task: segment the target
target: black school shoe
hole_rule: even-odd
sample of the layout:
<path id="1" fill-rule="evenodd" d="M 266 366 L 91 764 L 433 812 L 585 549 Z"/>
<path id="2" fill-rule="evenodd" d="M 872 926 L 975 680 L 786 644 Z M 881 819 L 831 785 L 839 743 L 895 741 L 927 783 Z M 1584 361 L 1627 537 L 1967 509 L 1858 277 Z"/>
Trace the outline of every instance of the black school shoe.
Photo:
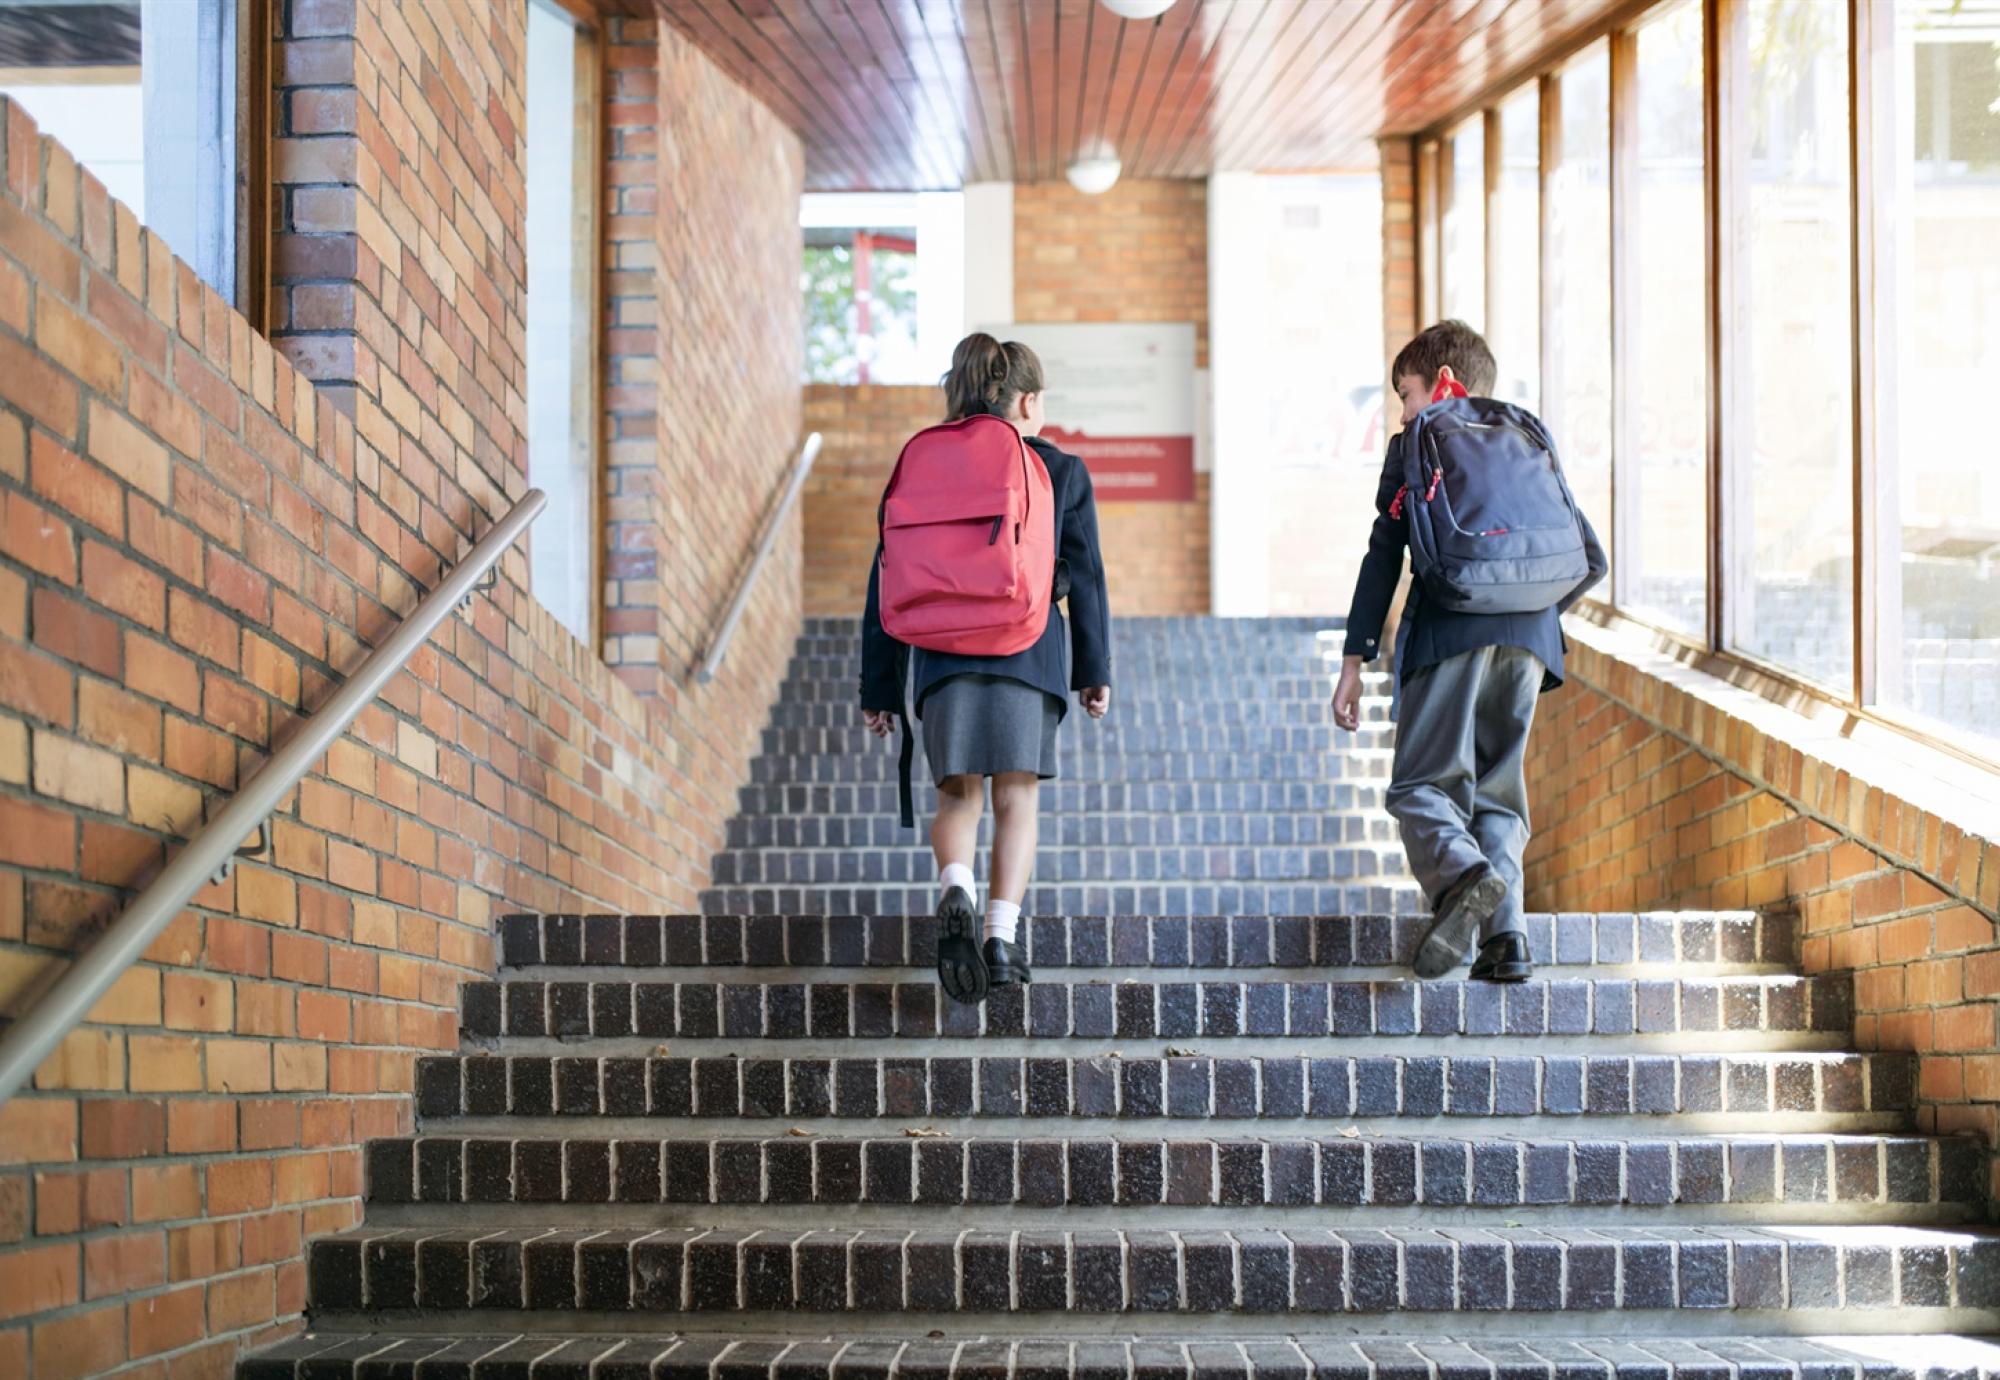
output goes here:
<path id="1" fill-rule="evenodd" d="M 1018 944 L 995 937 L 984 940 L 983 955 L 992 985 L 1027 984 L 1032 980 L 1031 970 L 1023 957 Z"/>
<path id="2" fill-rule="evenodd" d="M 1533 973 L 1530 951 L 1524 934 L 1510 930 L 1494 936 L 1483 943 L 1469 974 L 1471 980 L 1498 983 L 1518 983 L 1527 980 Z"/>
<path id="3" fill-rule="evenodd" d="M 1432 980 L 1443 976 L 1462 962 L 1476 934 L 1506 899 L 1507 883 L 1487 864 L 1479 864 L 1468 871 L 1440 897 L 1436 907 L 1436 919 L 1419 946 L 1412 966 L 1417 977 Z"/>
<path id="4" fill-rule="evenodd" d="M 986 999 L 990 980 L 987 963 L 982 955 L 979 937 L 981 925 L 972 897 L 963 887 L 953 886 L 946 890 L 938 905 L 937 971 L 941 986 L 948 996 L 961 1003 L 976 1004 Z"/>

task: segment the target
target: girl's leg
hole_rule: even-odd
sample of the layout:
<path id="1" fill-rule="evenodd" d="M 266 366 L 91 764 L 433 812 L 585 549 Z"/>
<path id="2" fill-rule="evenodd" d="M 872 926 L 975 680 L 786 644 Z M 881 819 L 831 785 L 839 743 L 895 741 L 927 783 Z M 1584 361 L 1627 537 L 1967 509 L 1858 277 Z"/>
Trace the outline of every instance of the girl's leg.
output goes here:
<path id="1" fill-rule="evenodd" d="M 932 846 L 942 882 L 944 870 L 955 865 L 966 870 L 965 879 L 959 882 L 970 893 L 973 889 L 970 874 L 976 848 L 984 794 L 984 779 L 974 775 L 948 776 L 938 790 L 937 809 L 932 828 Z"/>
<path id="2" fill-rule="evenodd" d="M 989 905 L 988 935 L 1014 940 L 1014 926 L 1032 874 L 1038 840 L 1039 778 L 1032 772 L 1001 773 L 991 779 L 995 824 L 990 876 L 991 901 L 1005 908 L 997 918 Z"/>
<path id="3" fill-rule="evenodd" d="M 939 787 L 937 812 L 932 827 L 933 851 L 939 867 L 937 969 L 942 987 L 955 1000 L 971 1003 L 983 1000 L 989 987 L 989 972 L 983 958 L 971 863 L 976 847 L 984 784 L 981 776 L 961 775 L 947 777 Z"/>

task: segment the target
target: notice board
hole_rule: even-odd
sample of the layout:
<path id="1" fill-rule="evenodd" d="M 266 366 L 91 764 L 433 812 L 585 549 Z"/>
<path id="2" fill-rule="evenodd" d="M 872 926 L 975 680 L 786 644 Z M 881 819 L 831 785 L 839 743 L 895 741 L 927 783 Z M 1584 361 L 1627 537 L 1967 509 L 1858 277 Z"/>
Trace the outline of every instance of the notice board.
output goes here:
<path id="1" fill-rule="evenodd" d="M 1036 351 L 1043 365 L 1047 422 L 1041 435 L 1085 461 L 1099 501 L 1191 501 L 1194 496 L 1196 413 L 1195 326 L 1185 323 L 1022 323 L 990 329 L 998 338 L 1022 341 Z"/>

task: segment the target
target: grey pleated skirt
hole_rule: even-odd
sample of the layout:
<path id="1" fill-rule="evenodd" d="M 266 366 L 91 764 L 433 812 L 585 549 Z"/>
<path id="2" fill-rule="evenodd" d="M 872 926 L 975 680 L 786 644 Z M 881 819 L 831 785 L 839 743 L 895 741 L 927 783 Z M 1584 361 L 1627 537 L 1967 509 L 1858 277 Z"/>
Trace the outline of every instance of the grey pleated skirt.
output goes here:
<path id="1" fill-rule="evenodd" d="M 924 749 L 936 785 L 949 776 L 1033 772 L 1045 780 L 1057 776 L 1057 737 L 1064 707 L 1061 701 L 1039 689 L 1008 677 L 966 672 L 938 682 L 924 698 L 920 716 Z"/>

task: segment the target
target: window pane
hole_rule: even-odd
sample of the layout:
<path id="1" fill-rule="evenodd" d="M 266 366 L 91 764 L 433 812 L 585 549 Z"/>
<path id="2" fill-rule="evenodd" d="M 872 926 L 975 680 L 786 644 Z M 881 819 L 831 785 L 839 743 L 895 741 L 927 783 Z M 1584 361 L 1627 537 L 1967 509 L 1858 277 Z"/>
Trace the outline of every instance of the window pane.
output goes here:
<path id="1" fill-rule="evenodd" d="M 574 635 L 588 643 L 595 592 L 592 586 L 594 459 L 587 426 L 580 426 L 574 403 L 580 364 L 575 347 L 579 310 L 588 298 L 579 295 L 579 252 L 588 247 L 576 233 L 576 31 L 567 15 L 544 3 L 528 4 L 526 160 L 526 341 L 529 481 L 548 495 L 548 507 L 530 535 L 530 578 L 533 595 Z"/>
<path id="2" fill-rule="evenodd" d="M 1623 524 L 1635 549 L 1627 553 L 1635 603 L 1667 625 L 1698 636 L 1706 629 L 1705 594 L 1709 540 L 1706 515 L 1706 374 L 1703 147 L 1702 18 L 1699 4 L 1681 3 L 1637 33 L 1637 163 L 1635 215 L 1627 230 L 1634 247 L 1635 366 L 1629 373 L 1639 450 L 1631 468 L 1637 492 L 1632 497 L 1643 520 Z"/>
<path id="3" fill-rule="evenodd" d="M 1990 5 L 1947 0 L 1898 0 L 1896 31 L 1896 186 L 1890 191 L 1892 258 L 1884 288 L 1893 307 L 1899 346 L 1878 512 L 1902 534 L 1900 582 L 1892 574 L 1880 591 L 1882 700 L 1939 720 L 1980 750 L 2000 757 L 2000 475 L 1990 425 L 1980 406 L 2000 376 L 2000 129 L 2000 17 Z"/>
<path id="4" fill-rule="evenodd" d="M 1442 258 L 1444 316 L 1466 321 L 1476 329 L 1485 329 L 1484 150 L 1483 120 L 1475 118 L 1462 125 L 1450 138 L 1450 191 L 1444 216 Z"/>
<path id="5" fill-rule="evenodd" d="M 1542 384 L 1542 408 L 1576 499 L 1605 541 L 1611 537 L 1611 388 L 1609 80 L 1608 49 L 1601 40 L 1563 70 L 1560 77 L 1559 154 L 1551 175 L 1549 219 L 1551 279 L 1546 284 L 1555 331 L 1549 346 L 1550 375 Z M 1621 554 L 1611 548 L 1608 553 L 1615 563 Z"/>
<path id="6" fill-rule="evenodd" d="M 805 300 L 806 382 L 851 384 L 907 384 L 936 382 L 937 371 L 926 371 L 919 356 L 918 258 L 914 226 L 861 228 L 821 226 L 806 229 L 802 283 Z"/>
<path id="7" fill-rule="evenodd" d="M 33 117 L 43 133 L 59 141 L 143 221 L 145 217 L 145 129 L 141 77 L 142 38 L 140 4 L 131 3 L 78 6 L 0 4 L 0 92 L 14 99 Z"/>
<path id="8" fill-rule="evenodd" d="M 1738 632 L 1743 648 L 1845 692 L 1852 685 L 1852 331 L 1848 143 L 1847 24 L 1844 12 L 1819 0 L 1754 0 L 1748 9 L 1749 73 L 1746 293 L 1750 358 L 1743 408 L 1750 427 L 1737 460 L 1749 473 L 1729 491 L 1749 496 L 1752 511 L 1742 525 L 1751 542 L 1752 588 L 1729 593 L 1741 602 Z"/>
<path id="9" fill-rule="evenodd" d="M 1540 407 L 1539 234 L 1539 97 L 1532 82 L 1501 106 L 1501 173 L 1496 197 L 1493 232 L 1500 275 L 1494 285 L 1495 315 L 1489 334 L 1499 367 L 1498 397 L 1535 410 Z"/>

